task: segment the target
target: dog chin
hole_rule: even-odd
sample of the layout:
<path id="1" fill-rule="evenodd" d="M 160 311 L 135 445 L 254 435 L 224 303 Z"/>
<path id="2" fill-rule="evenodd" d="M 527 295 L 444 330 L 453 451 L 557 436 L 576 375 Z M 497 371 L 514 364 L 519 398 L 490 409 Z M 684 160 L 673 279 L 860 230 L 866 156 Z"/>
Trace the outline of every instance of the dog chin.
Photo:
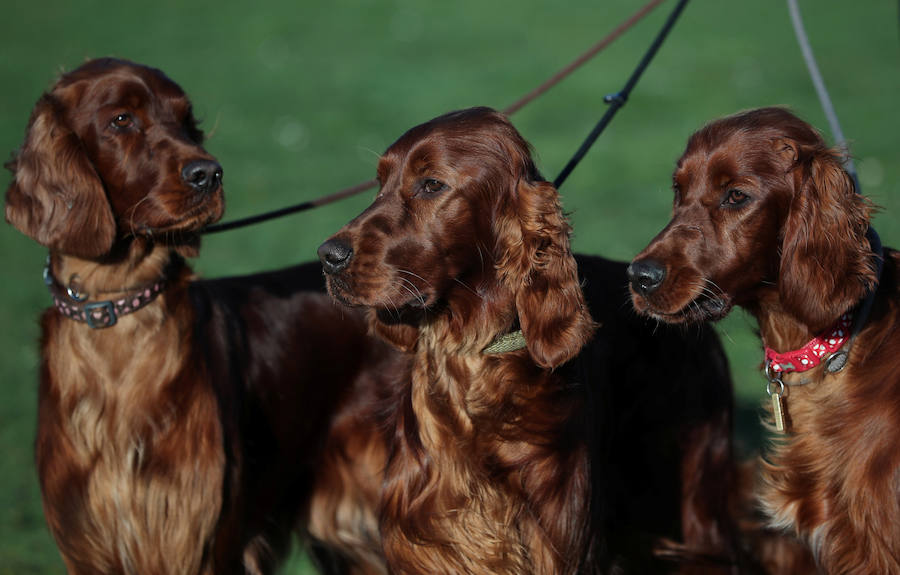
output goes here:
<path id="1" fill-rule="evenodd" d="M 192 231 L 199 231 L 210 225 L 214 224 L 220 220 L 224 213 L 224 202 L 217 202 L 214 206 L 203 209 L 192 218 L 189 224 L 188 224 Z"/>
<path id="2" fill-rule="evenodd" d="M 326 274 L 326 288 L 330 297 L 336 301 L 348 307 L 359 307 L 365 304 L 361 303 L 341 280 Z"/>
<path id="3" fill-rule="evenodd" d="M 397 325 L 402 324 L 406 325 L 417 326 L 424 322 L 428 310 L 420 305 L 412 306 L 407 305 L 396 309 L 381 308 L 377 308 L 375 312 L 377 320 L 386 325 Z"/>
<path id="4" fill-rule="evenodd" d="M 691 324 L 717 321 L 727 316 L 733 306 L 731 302 L 721 298 L 709 298 L 701 296 L 692 300 L 678 310 L 672 311 L 664 311 L 656 309 L 649 302 L 645 302 L 645 308 L 639 310 L 642 314 L 669 324 Z"/>
<path id="5" fill-rule="evenodd" d="M 217 222 L 222 216 L 224 212 L 224 205 L 220 203 L 214 207 L 201 206 L 188 211 L 173 220 L 139 226 L 138 229 L 143 231 L 148 235 L 163 239 L 167 236 L 186 236 L 197 235 L 206 227 Z"/>

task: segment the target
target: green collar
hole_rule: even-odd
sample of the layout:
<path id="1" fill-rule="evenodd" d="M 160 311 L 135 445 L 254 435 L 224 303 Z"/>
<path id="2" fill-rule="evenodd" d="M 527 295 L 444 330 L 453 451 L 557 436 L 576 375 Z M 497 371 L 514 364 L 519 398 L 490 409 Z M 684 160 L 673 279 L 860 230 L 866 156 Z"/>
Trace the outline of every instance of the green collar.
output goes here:
<path id="1" fill-rule="evenodd" d="M 492 343 L 483 350 L 482 354 L 499 354 L 519 350 L 526 347 L 526 341 L 521 329 L 515 331 L 497 336 Z"/>

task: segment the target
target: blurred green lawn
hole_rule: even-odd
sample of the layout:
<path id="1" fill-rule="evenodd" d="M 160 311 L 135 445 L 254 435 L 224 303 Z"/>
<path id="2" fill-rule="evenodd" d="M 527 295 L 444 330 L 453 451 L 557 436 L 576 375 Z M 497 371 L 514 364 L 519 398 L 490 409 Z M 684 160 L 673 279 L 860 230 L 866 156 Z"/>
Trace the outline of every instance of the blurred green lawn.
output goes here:
<path id="1" fill-rule="evenodd" d="M 31 107 L 60 71 L 71 69 L 87 58 L 113 54 L 162 68 L 189 92 L 209 137 L 207 147 L 224 164 L 229 220 L 303 201 L 373 177 L 378 154 L 407 128 L 448 110 L 477 105 L 505 107 L 556 71 L 643 4 L 643 0 L 544 2 L 461 0 L 441 3 L 407 0 L 223 2 L 113 2 L 49 0 L 7 3 L 0 26 L 0 154 L 10 153 L 20 144 Z M 577 250 L 630 260 L 666 222 L 670 206 L 670 171 L 690 132 L 716 116 L 763 105 L 785 104 L 828 132 L 797 47 L 784 1 L 737 2 L 694 0 L 626 105 L 561 191 L 574 224 Z M 858 165 L 864 191 L 885 210 L 874 221 L 887 246 L 900 244 L 900 158 L 897 144 L 900 79 L 897 2 L 881 0 L 804 0 L 801 5 L 815 50 Z M 0 574 L 61 573 L 63 565 L 43 523 L 32 456 L 36 398 L 37 316 L 50 300 L 39 278 L 46 251 L 8 226 L 0 226 L 0 259 L 5 279 L 0 284 L 0 382 Z M 602 96 L 620 89 L 675 1 L 670 1 L 567 81 L 514 116 L 514 122 L 535 147 L 540 167 L 549 178 L 555 176 L 604 110 Z M 370 201 L 368 194 L 273 223 L 208 238 L 195 267 L 206 277 L 253 272 L 313 259 L 317 245 Z M 738 311 L 719 326 L 731 358 L 740 406 L 738 436 L 747 453 L 760 443 L 755 409 L 765 393 L 757 368 L 761 355 L 752 322 Z M 284 573 L 310 573 L 307 562 L 297 553 Z"/>

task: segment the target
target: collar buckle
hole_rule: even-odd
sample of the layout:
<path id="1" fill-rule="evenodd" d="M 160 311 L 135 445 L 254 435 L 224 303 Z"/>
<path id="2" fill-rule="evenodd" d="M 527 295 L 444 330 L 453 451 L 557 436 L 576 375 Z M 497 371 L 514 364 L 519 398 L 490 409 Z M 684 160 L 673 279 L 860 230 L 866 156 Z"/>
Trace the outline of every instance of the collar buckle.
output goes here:
<path id="1" fill-rule="evenodd" d="M 83 309 L 85 321 L 90 328 L 95 329 L 100 329 L 110 327 L 117 323 L 117 316 L 113 302 L 107 300 L 84 305 Z"/>

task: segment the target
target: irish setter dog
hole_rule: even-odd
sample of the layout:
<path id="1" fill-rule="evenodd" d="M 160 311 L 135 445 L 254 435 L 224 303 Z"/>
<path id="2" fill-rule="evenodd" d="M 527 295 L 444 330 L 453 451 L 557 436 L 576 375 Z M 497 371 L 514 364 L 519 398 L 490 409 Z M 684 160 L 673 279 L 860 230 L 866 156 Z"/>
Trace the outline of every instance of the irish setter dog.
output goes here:
<path id="1" fill-rule="evenodd" d="M 376 170 L 381 187 L 373 204 L 318 248 L 331 296 L 346 304 L 366 308 L 376 333 L 414 357 L 411 380 L 399 391 L 385 427 L 393 430 L 381 499 L 380 524 L 385 554 L 392 573 L 544 573 L 671 572 L 675 567 L 656 558 L 652 549 L 664 538 L 679 540 L 708 559 L 728 563 L 734 559 L 734 531 L 725 508 L 731 481 L 731 387 L 725 359 L 714 332 L 707 329 L 669 330 L 637 317 L 630 308 L 624 264 L 592 257 L 572 257 L 569 228 L 555 188 L 540 177 L 524 139 L 502 115 L 485 107 L 447 114 L 409 130 L 383 154 Z M 717 572 L 712 562 L 698 572 Z"/>
<path id="2" fill-rule="evenodd" d="M 366 467 L 366 462 L 386 459 L 383 440 L 344 441 L 346 437 L 371 437 L 368 414 L 382 389 L 390 389 L 392 374 L 405 368 L 405 360 L 377 339 L 367 336 L 366 318 L 336 307 L 324 293 L 319 262 L 261 275 L 205 281 L 195 280 L 183 257 L 196 253 L 200 229 L 223 214 L 222 168 L 201 145 L 203 137 L 192 116 L 190 102 L 179 87 L 158 70 L 121 60 L 99 59 L 65 75 L 36 104 L 23 145 L 9 166 L 15 176 L 6 193 L 6 218 L 12 225 L 50 249 L 46 278 L 56 304 L 43 314 L 36 458 L 46 518 L 70 574 L 271 573 L 296 527 L 317 534 L 333 565 L 369 565 L 369 572 L 384 572 L 375 514 L 381 467 Z"/>
<path id="3" fill-rule="evenodd" d="M 755 316 L 769 359 L 770 392 L 781 398 L 769 406 L 773 414 L 778 403 L 785 429 L 777 438 L 764 469 L 762 504 L 773 526 L 791 530 L 807 542 L 823 572 L 846 574 L 900 573 L 900 344 L 900 295 L 897 272 L 900 254 L 886 248 L 880 258 L 867 238 L 870 205 L 855 189 L 853 180 L 842 167 L 840 150 L 829 149 L 817 130 L 782 108 L 763 108 L 716 120 L 692 135 L 674 173 L 675 202 L 672 220 L 637 257 L 629 270 L 635 308 L 663 322 L 679 323 L 719 319 L 737 304 Z M 813 341 L 823 349 L 812 356 L 795 355 L 791 366 L 778 358 Z M 855 333 L 835 357 L 846 364 L 814 361 L 840 344 L 850 333 Z M 823 340 L 818 339 L 846 313 L 855 316 Z M 869 292 L 875 298 L 867 318 L 861 304 Z M 883 260 L 880 282 L 876 271 Z"/>

